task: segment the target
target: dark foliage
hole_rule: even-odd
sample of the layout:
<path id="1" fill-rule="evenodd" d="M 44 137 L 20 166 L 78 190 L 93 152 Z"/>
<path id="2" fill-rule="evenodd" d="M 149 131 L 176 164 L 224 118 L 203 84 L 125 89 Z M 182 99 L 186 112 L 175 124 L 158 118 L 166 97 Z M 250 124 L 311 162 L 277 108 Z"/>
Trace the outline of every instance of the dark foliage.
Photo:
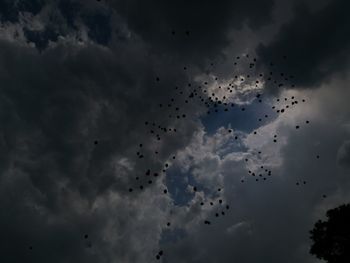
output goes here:
<path id="1" fill-rule="evenodd" d="M 316 222 L 314 228 L 310 231 L 311 237 L 313 244 L 309 252 L 317 257 L 317 258 L 322 259 L 330 263 L 350 263 L 350 204 L 346 204 L 333 209 L 327 210 L 327 221 L 322 221 L 320 220 Z"/>

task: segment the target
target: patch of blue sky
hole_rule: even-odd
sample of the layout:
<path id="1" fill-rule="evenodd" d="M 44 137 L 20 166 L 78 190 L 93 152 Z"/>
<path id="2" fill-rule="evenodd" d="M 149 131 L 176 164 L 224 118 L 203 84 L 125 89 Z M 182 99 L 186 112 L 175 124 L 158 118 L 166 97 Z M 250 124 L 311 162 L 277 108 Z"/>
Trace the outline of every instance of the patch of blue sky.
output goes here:
<path id="1" fill-rule="evenodd" d="M 201 117 L 201 121 L 208 135 L 212 135 L 216 132 L 218 128 L 223 127 L 231 127 L 231 129 L 241 131 L 246 133 L 250 133 L 259 127 L 268 123 L 275 119 L 277 115 L 275 111 L 271 109 L 270 103 L 262 101 L 261 103 L 255 100 L 250 104 L 241 106 L 235 105 L 234 107 L 228 106 L 218 105 L 218 107 L 210 109 L 210 114 L 207 114 Z M 223 110 L 228 107 L 228 112 Z M 219 110 L 215 113 L 214 109 Z M 265 115 L 269 115 L 266 119 Z M 243 107 L 245 110 L 241 111 Z"/>
<path id="2" fill-rule="evenodd" d="M 166 182 L 165 182 L 171 198 L 174 200 L 174 204 L 180 206 L 185 206 L 193 199 L 194 195 L 194 193 L 187 190 L 187 186 L 192 183 L 192 184 L 196 182 L 195 181 L 193 177 L 190 172 L 190 171 L 183 173 L 179 168 L 175 167 L 172 167 L 167 170 Z"/>
<path id="3" fill-rule="evenodd" d="M 180 206 L 187 206 L 195 196 L 195 192 L 192 190 L 195 186 L 197 191 L 203 191 L 204 195 L 208 196 L 213 194 L 213 189 L 208 188 L 203 185 L 197 181 L 195 177 L 193 176 L 192 171 L 196 166 L 191 167 L 188 171 L 184 172 L 178 167 L 175 166 L 168 169 L 166 178 L 166 182 L 165 182 L 171 198 L 173 199 L 175 205 Z"/>

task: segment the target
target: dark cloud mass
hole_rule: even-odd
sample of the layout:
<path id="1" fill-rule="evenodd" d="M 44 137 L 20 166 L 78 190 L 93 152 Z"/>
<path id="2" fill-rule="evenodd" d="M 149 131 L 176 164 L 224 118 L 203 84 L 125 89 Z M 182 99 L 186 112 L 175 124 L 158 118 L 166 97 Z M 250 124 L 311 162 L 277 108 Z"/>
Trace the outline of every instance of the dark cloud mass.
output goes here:
<path id="1" fill-rule="evenodd" d="M 195 63 L 218 56 L 223 48 L 229 44 L 228 32 L 233 29 L 239 29 L 246 23 L 253 28 L 258 28 L 270 21 L 273 4 L 273 0 L 253 1 L 221 1 L 220 3 L 213 1 L 202 1 L 198 0 L 190 1 L 183 0 L 177 1 L 165 1 L 155 0 L 146 2 L 137 0 L 129 1 L 116 1 L 111 2 L 116 11 L 124 17 L 128 23 L 129 27 L 143 38 L 146 42 L 151 44 L 158 52 L 169 52 L 173 55 L 182 57 L 186 62 Z"/>
<path id="2" fill-rule="evenodd" d="M 308 233 L 314 223 L 327 209 L 349 201 L 350 140 L 349 135 L 350 112 L 347 99 L 349 94 L 349 1 L 327 1 L 321 5 L 316 1 L 230 1 L 138 1 L 101 0 L 13 1 L 0 1 L 0 179 L 0 248 L 2 262 L 95 262 L 102 263 L 187 262 L 200 263 L 229 262 L 252 263 L 259 262 L 314 263 L 319 262 L 308 253 L 310 245 Z M 274 75 L 268 80 L 270 70 Z"/>
<path id="3" fill-rule="evenodd" d="M 322 81 L 327 80 L 332 74 L 346 71 L 349 65 L 350 43 L 350 19 L 348 13 L 350 6 L 349 1 L 343 0 L 337 1 L 331 1 L 319 10 L 313 11 L 305 4 L 299 4 L 295 7 L 294 16 L 291 21 L 282 27 L 274 39 L 268 45 L 260 45 L 257 50 L 258 55 L 267 63 L 273 62 L 279 71 L 291 73 L 296 77 L 294 83 L 302 87 L 318 86 Z M 285 63 L 284 55 L 286 56 L 288 63 Z"/>
<path id="4" fill-rule="evenodd" d="M 4 69 L 1 74 L 2 89 L 1 110 L 3 160 L 2 164 L 3 196 L 25 191 L 27 195 L 15 196 L 16 200 L 3 197 L 2 209 L 7 210 L 15 203 L 26 202 L 15 208 L 14 215 L 24 220 L 26 214 L 31 215 L 27 223 L 11 222 L 11 217 L 4 218 L 2 226 L 6 228 L 10 235 L 17 225 L 22 225 L 23 229 L 14 240 L 3 244 L 9 253 L 3 256 L 10 260 L 17 245 L 17 239 L 24 239 L 20 248 L 23 253 L 19 253 L 16 260 L 26 256 L 28 244 L 34 242 L 35 251 L 39 247 L 49 258 L 52 250 L 62 256 L 56 258 L 57 262 L 63 262 L 73 249 L 78 261 L 97 260 L 80 253 L 85 250 L 82 238 L 84 226 L 78 224 L 92 224 L 99 229 L 99 213 L 91 211 L 97 198 L 112 190 L 119 196 L 124 196 L 135 176 L 144 172 L 147 165 L 140 163 L 135 167 L 123 163 L 123 159 L 135 159 L 138 143 L 147 142 L 144 121 L 150 118 L 149 112 L 155 111 L 157 97 L 170 95 L 172 91 L 162 90 L 155 81 L 156 74 L 150 66 L 153 62 L 143 55 L 138 45 L 136 51 L 131 45 L 123 46 L 122 53 L 108 51 L 94 46 L 88 46 L 82 49 L 68 46 L 60 46 L 40 54 L 34 49 L 2 42 L 1 47 L 1 59 Z M 168 139 L 170 147 L 164 147 L 158 159 L 148 158 L 149 166 L 156 168 L 168 153 L 183 145 L 194 128 L 190 122 L 179 131 L 181 141 Z M 177 82 L 166 72 L 160 71 L 164 85 Z M 35 241 L 35 232 L 24 230 L 34 224 L 38 225 L 37 230 L 42 237 Z M 75 227 L 74 241 L 70 230 L 58 230 Z M 78 215 L 74 210 L 74 205 L 82 206 Z M 55 231 L 59 234 L 61 242 L 53 239 Z M 53 216 L 55 220 L 50 225 L 44 222 Z M 160 114 L 152 118 L 156 121 L 162 118 Z M 78 204 L 71 203 L 71 198 L 75 199 Z M 60 250 L 61 245 L 70 249 Z M 139 109 L 148 108 L 148 113 Z M 134 176 L 128 176 L 131 170 Z M 5 184 L 9 180 L 12 186 Z M 94 229 L 88 228 L 90 234 Z M 68 241 L 75 244 L 69 246 Z M 93 143 L 98 139 L 98 145 Z M 139 75 L 136 80 L 134 74 Z"/>
<path id="5" fill-rule="evenodd" d="M 12 22 L 17 22 L 19 18 L 19 14 L 22 12 L 29 12 L 35 15 L 39 13 L 43 7 L 45 3 L 45 1 L 41 0 L 34 0 L 30 1 L 22 0 L 13 1 L 9 0 L 5 0 L 0 2 L 0 13 L 1 21 L 3 22 L 7 21 Z"/>

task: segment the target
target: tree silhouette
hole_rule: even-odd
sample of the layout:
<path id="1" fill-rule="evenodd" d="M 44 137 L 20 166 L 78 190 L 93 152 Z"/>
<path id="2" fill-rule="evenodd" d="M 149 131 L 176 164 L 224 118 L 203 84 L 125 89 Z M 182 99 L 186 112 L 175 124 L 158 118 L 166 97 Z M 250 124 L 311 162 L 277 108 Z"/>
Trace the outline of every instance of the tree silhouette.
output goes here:
<path id="1" fill-rule="evenodd" d="M 316 256 L 317 258 L 322 259 L 329 263 L 350 263 L 350 204 L 345 204 L 336 208 L 328 210 L 326 216 L 327 214 L 328 221 L 322 221 L 320 220 L 315 223 L 313 230 L 310 231 L 311 237 L 310 237 L 314 242 L 310 249 L 310 253 Z"/>

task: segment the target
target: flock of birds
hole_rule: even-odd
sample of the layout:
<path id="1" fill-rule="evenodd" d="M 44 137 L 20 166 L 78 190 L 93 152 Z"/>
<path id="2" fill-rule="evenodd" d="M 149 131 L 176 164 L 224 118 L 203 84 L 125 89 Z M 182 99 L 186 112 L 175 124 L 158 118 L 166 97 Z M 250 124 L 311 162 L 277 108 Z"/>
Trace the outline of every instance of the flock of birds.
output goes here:
<path id="1" fill-rule="evenodd" d="M 255 86 L 257 90 L 262 91 L 262 84 L 267 85 L 274 85 L 279 88 L 286 87 L 285 82 L 292 81 L 294 76 L 281 73 L 277 74 L 272 71 L 265 73 L 261 73 L 255 76 L 252 74 L 238 74 L 233 76 L 233 80 L 226 87 L 219 85 L 217 76 L 213 79 L 218 86 L 214 88 L 218 93 L 209 90 L 209 80 L 196 87 L 190 83 L 183 89 L 177 86 L 175 88 L 179 96 L 171 98 L 164 102 L 158 104 L 159 109 L 167 109 L 169 119 L 175 119 L 180 120 L 190 117 L 177 105 L 183 103 L 187 104 L 194 103 L 201 105 L 206 108 L 206 115 L 235 110 L 245 113 L 246 109 L 244 105 L 232 103 L 230 94 L 234 93 L 236 88 L 240 85 L 247 83 Z M 134 185 L 128 188 L 128 192 L 131 193 L 137 190 L 141 191 L 146 189 L 148 185 L 152 185 L 162 174 L 166 175 L 167 169 L 171 166 L 166 162 L 163 167 L 153 171 L 149 167 L 144 173 L 144 177 L 136 176 Z M 145 121 L 144 124 L 152 139 L 161 142 L 163 134 L 176 134 L 179 128 L 162 126 L 154 121 Z M 306 103 L 305 99 L 299 101 L 296 97 L 292 96 L 289 98 L 276 98 L 276 105 L 272 106 L 271 110 L 278 114 L 282 114 L 300 103 Z M 225 204 L 222 198 L 215 200 L 208 200 L 207 204 L 216 210 L 213 214 L 212 219 L 207 218 L 202 221 L 206 225 L 211 225 L 214 218 L 226 215 L 230 208 L 229 204 Z M 248 170 L 248 174 L 256 180 L 266 181 L 268 177 L 272 176 L 272 171 L 262 165 L 256 171 Z M 246 57 L 250 70 L 255 68 L 258 59 L 254 58 L 249 62 L 249 54 L 242 57 L 237 56 L 233 64 L 236 68 L 242 60 Z M 138 144 L 139 149 L 136 153 L 137 158 L 142 159 L 146 157 L 143 152 L 144 146 L 143 142 Z M 259 103 L 263 103 L 263 95 L 257 92 L 254 99 Z M 269 114 L 264 114 L 256 121 L 261 122 L 265 119 L 270 118 Z M 155 256 L 156 260 L 160 260 L 164 253 L 161 249 Z M 296 186 L 306 185 L 306 181 L 297 181 Z M 277 143 L 277 133 L 272 136 L 272 142 Z M 193 185 L 192 192 L 194 193 L 198 191 L 197 187 Z M 169 194 L 168 189 L 164 188 L 162 194 Z M 233 129 L 229 128 L 226 130 L 230 134 L 234 133 Z M 160 76 L 155 78 L 156 83 L 161 82 Z M 204 206 L 207 202 L 201 201 L 199 206 Z M 172 222 L 168 221 L 165 227 L 170 227 Z M 297 130 L 301 128 L 301 124 L 294 126 Z M 173 155 L 168 158 L 175 160 L 177 156 Z M 221 193 L 223 188 L 218 188 L 216 192 Z M 233 135 L 235 140 L 239 139 L 239 135 Z M 305 120 L 306 125 L 310 124 L 310 120 Z M 227 94 L 221 97 L 217 94 L 221 93 Z M 159 151 L 155 150 L 153 154 L 158 155 Z M 244 158 L 245 162 L 249 162 L 249 158 Z M 187 66 L 182 69 L 187 71 Z M 257 131 L 252 131 L 255 136 Z M 273 62 L 269 66 L 274 67 Z M 263 154 L 259 150 L 258 155 Z M 316 159 L 321 158 L 317 154 Z M 241 183 L 246 182 L 242 178 Z M 189 35 L 188 30 L 185 35 Z M 99 142 L 95 140 L 95 145 Z M 326 199 L 326 194 L 322 196 Z M 296 86 L 292 83 L 291 87 Z M 213 67 L 214 63 L 209 65 Z M 171 34 L 175 34 L 174 30 Z M 221 207 L 218 210 L 217 206 Z M 252 79 L 253 81 L 247 82 Z"/>
<path id="2" fill-rule="evenodd" d="M 235 92 L 236 88 L 252 79 L 255 79 L 249 83 L 254 85 L 259 91 L 264 90 L 261 88 L 264 80 L 264 85 L 275 85 L 279 88 L 286 86 L 285 82 L 292 81 L 294 76 L 281 73 L 277 74 L 272 71 L 266 73 L 261 73 L 256 76 L 249 74 L 238 74 L 233 76 L 233 81 L 226 86 L 218 85 L 218 77 L 213 79 L 218 86 L 214 88 L 219 92 L 208 91 L 210 86 L 209 80 L 195 87 L 192 83 L 188 83 L 187 87 L 181 88 L 176 85 L 175 89 L 178 93 L 178 97 L 173 97 L 162 103 L 157 104 L 160 109 L 167 109 L 168 114 L 168 118 L 180 120 L 190 117 L 177 104 L 186 103 L 184 104 L 194 103 L 201 105 L 206 108 L 206 115 L 235 110 L 245 112 L 246 109 L 244 105 L 232 103 L 230 94 Z M 149 167 L 144 174 L 144 178 L 135 177 L 135 184 L 127 190 L 131 193 L 138 189 L 143 190 L 147 188 L 147 185 L 151 185 L 159 177 L 164 174 L 169 167 L 169 163 L 165 163 L 161 169 L 152 172 Z M 175 134 L 179 131 L 177 127 L 167 127 L 160 125 L 153 121 L 145 121 L 144 124 L 151 137 L 157 141 L 162 140 L 162 134 Z M 271 107 L 271 110 L 278 114 L 282 114 L 291 108 L 301 103 L 306 103 L 305 98 L 299 101 L 296 97 L 292 96 L 289 98 L 285 97 L 276 99 L 277 104 Z M 208 199 L 207 203 L 217 211 L 213 213 L 212 219 L 207 218 L 202 221 L 206 225 L 211 225 L 214 219 L 221 216 L 225 216 L 230 208 L 229 204 L 224 204 L 223 198 L 218 197 L 221 199 L 213 200 Z M 272 176 L 272 171 L 262 165 L 256 171 L 248 170 L 248 174 L 257 181 L 265 181 L 268 177 Z M 257 59 L 255 58 L 249 61 L 249 55 L 242 56 L 248 60 L 249 69 L 256 67 Z M 144 144 L 140 143 L 139 148 L 136 154 L 139 159 L 145 158 L 143 151 Z M 254 97 L 258 104 L 263 102 L 263 95 L 258 92 Z M 261 122 L 265 119 L 270 118 L 269 114 L 264 114 L 256 121 Z M 237 56 L 233 64 L 235 66 L 239 65 L 239 61 L 243 60 L 241 56 Z M 163 251 L 159 251 L 155 258 L 159 260 L 163 254 Z M 305 185 L 306 181 L 296 182 L 296 186 Z M 277 143 L 277 134 L 274 134 L 272 139 L 274 143 Z M 197 187 L 193 185 L 192 189 L 193 193 L 198 191 Z M 233 129 L 229 128 L 226 132 L 233 134 Z M 201 201 L 199 206 L 204 206 L 207 202 Z M 155 82 L 161 82 L 160 77 L 156 77 Z M 168 189 L 163 189 L 163 194 L 168 194 Z M 173 155 L 168 158 L 175 160 L 177 156 Z M 302 125 L 295 125 L 295 129 L 300 129 Z M 306 125 L 310 124 L 310 120 L 305 120 Z M 226 95 L 220 96 L 222 89 Z M 223 188 L 218 188 L 217 192 L 222 192 Z M 239 139 L 238 135 L 234 135 L 235 140 Z M 170 221 L 166 224 L 168 228 L 171 224 Z M 153 154 L 160 154 L 157 150 Z M 244 162 L 250 161 L 247 157 Z M 187 71 L 187 66 L 182 69 Z M 257 154 L 262 155 L 261 150 Z M 320 159 L 319 154 L 315 158 Z M 241 183 L 246 182 L 242 178 Z M 271 62 L 270 67 L 274 66 Z M 209 65 L 213 67 L 214 63 Z M 252 133 L 256 135 L 257 131 Z M 293 83 L 290 87 L 294 87 Z M 327 196 L 323 195 L 324 199 Z"/>
<path id="3" fill-rule="evenodd" d="M 194 103 L 205 108 L 205 114 L 209 115 L 221 112 L 227 112 L 235 110 L 243 113 L 247 110 L 243 104 L 236 104 L 232 102 L 232 95 L 240 85 L 247 84 L 255 86 L 257 91 L 263 91 L 263 85 L 274 85 L 278 88 L 285 87 L 289 81 L 293 81 L 294 76 L 283 73 L 278 74 L 272 71 L 257 74 L 250 72 L 247 74 L 237 74 L 233 76 L 232 80 L 229 84 L 224 86 L 218 84 L 218 77 L 203 82 L 202 84 L 195 87 L 192 83 L 188 83 L 186 87 L 181 88 L 177 86 L 174 88 L 179 96 L 170 98 L 166 101 L 159 103 L 157 107 L 169 113 L 167 116 L 170 119 L 182 120 L 186 118 L 190 118 L 182 108 L 178 105 L 183 103 L 188 104 Z M 131 194 L 136 191 L 142 191 L 152 184 L 163 175 L 165 175 L 170 166 L 170 163 L 166 163 L 159 169 L 155 169 L 147 168 L 144 172 L 144 176 L 136 176 L 134 184 L 126 190 Z M 203 220 L 203 224 L 208 225 L 212 225 L 214 219 L 226 215 L 231 207 L 226 203 L 220 195 L 217 199 L 210 199 L 207 201 L 202 200 L 198 205 L 203 206 L 207 204 L 215 210 L 212 217 Z M 177 133 L 179 128 L 173 127 L 167 127 L 150 120 L 143 122 L 152 139 L 158 141 L 162 140 L 164 134 L 170 135 Z M 291 108 L 301 103 L 305 103 L 305 99 L 299 100 L 293 96 L 289 98 L 285 97 L 276 99 L 276 104 L 270 108 L 276 114 L 282 114 Z M 273 174 L 271 170 L 261 165 L 255 170 L 248 170 L 248 175 L 252 177 L 257 181 L 264 181 Z M 248 54 L 243 56 L 238 56 L 234 58 L 233 66 L 238 67 L 241 60 L 247 63 L 249 70 L 256 70 L 257 62 L 256 58 L 250 58 Z M 146 159 L 145 149 L 144 143 L 139 143 L 136 155 L 138 159 Z M 258 103 L 263 103 L 263 94 L 256 92 L 254 100 Z M 257 119 L 259 123 L 272 117 L 267 112 Z M 227 132 L 233 136 L 235 140 L 239 140 L 239 135 L 234 135 L 234 130 L 228 127 Z M 87 247 L 91 248 L 93 244 L 89 240 L 89 235 L 85 234 L 83 238 L 87 241 Z M 155 260 L 160 260 L 164 253 L 161 249 L 155 256 Z M 270 138 L 275 144 L 278 141 L 276 133 Z M 296 186 L 306 185 L 307 181 L 297 181 Z M 163 188 L 161 194 L 169 194 L 168 188 Z M 192 193 L 198 192 L 197 186 L 192 186 Z M 213 192 L 220 193 L 224 192 L 222 188 L 219 188 Z M 160 77 L 155 77 L 155 83 L 161 83 Z M 177 156 L 173 155 L 168 158 L 174 161 Z M 171 221 L 166 222 L 166 227 L 171 227 Z M 301 124 L 294 126 L 297 130 L 301 128 Z M 160 152 L 156 149 L 153 153 L 157 156 Z M 310 124 L 310 120 L 305 120 L 306 125 Z M 191 33 L 187 31 L 185 33 L 188 37 Z M 94 144 L 98 145 L 98 140 L 94 140 Z M 245 158 L 245 162 L 250 162 L 249 158 Z M 184 72 L 188 70 L 187 67 L 183 67 Z M 214 63 L 210 63 L 210 67 L 214 67 Z M 271 69 L 275 65 L 270 62 Z M 170 33 L 175 36 L 175 30 Z M 210 82 L 214 82 L 214 89 Z M 263 154 L 259 150 L 258 155 Z M 315 158 L 320 159 L 319 154 Z M 241 183 L 246 182 L 242 178 Z M 32 245 L 28 249 L 33 250 Z M 287 59 L 285 55 L 282 59 Z M 322 196 L 326 199 L 326 194 Z M 256 135 L 257 131 L 252 133 Z M 295 87 L 292 83 L 291 87 Z M 218 94 L 225 94 L 221 96 Z"/>

